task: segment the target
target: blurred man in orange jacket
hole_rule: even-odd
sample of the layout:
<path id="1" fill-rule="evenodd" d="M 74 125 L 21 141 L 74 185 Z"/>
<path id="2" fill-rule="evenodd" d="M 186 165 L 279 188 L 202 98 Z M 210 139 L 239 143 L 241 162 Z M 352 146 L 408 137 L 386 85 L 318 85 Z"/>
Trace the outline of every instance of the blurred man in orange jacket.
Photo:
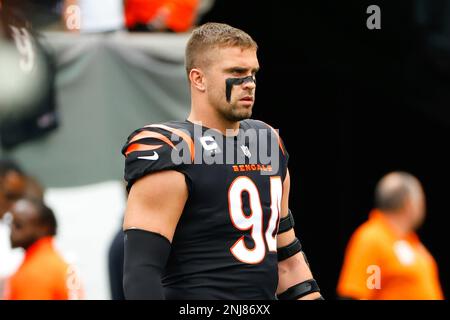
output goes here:
<path id="1" fill-rule="evenodd" d="M 11 210 L 12 217 L 11 240 L 12 248 L 20 247 L 26 249 L 24 260 L 18 270 L 8 281 L 6 285 L 5 298 L 9 300 L 55 300 L 78 299 L 81 295 L 81 287 L 75 269 L 68 265 L 53 246 L 53 238 L 56 234 L 57 222 L 51 209 L 41 202 L 36 200 L 22 199 L 15 203 Z"/>
<path id="2" fill-rule="evenodd" d="M 194 24 L 199 4 L 199 0 L 125 0 L 125 18 L 128 29 L 136 31 L 161 31 L 184 32 L 188 31 Z"/>
<path id="3" fill-rule="evenodd" d="M 337 290 L 339 297 L 357 299 L 377 299 L 381 300 L 396 299 L 400 300 L 415 299 L 426 300 L 443 299 L 443 295 L 439 281 L 437 265 L 432 256 L 420 241 L 415 231 L 423 223 L 425 216 L 425 196 L 420 182 L 412 175 L 402 172 L 395 172 L 385 176 L 377 185 L 375 196 L 376 208 L 370 214 L 369 220 L 359 227 L 353 235 L 348 245 Z"/>

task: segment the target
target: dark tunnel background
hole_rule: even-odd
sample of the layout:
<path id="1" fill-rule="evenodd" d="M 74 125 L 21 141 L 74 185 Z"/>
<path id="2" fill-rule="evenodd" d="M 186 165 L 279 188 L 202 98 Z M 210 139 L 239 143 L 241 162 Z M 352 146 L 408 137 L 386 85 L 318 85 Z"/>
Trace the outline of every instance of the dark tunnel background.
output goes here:
<path id="1" fill-rule="evenodd" d="M 447 231 L 449 165 L 450 107 L 450 1 L 392 1 L 381 2 L 349 1 L 267 2 L 255 1 L 218 0 L 213 9 L 202 21 L 225 22 L 245 30 L 256 39 L 260 47 L 259 56 L 262 69 L 258 75 L 258 87 L 254 116 L 279 129 L 290 156 L 291 187 L 290 206 L 296 218 L 296 229 L 325 298 L 336 298 L 335 290 L 347 241 L 356 227 L 366 220 L 373 203 L 373 191 L 376 183 L 382 175 L 394 170 L 410 171 L 422 181 L 427 195 L 427 220 L 419 232 L 422 241 L 438 262 L 445 297 L 450 293 L 450 260 L 447 253 L 450 235 Z M 367 6 L 375 4 L 381 8 L 381 30 L 370 30 L 366 28 Z"/>

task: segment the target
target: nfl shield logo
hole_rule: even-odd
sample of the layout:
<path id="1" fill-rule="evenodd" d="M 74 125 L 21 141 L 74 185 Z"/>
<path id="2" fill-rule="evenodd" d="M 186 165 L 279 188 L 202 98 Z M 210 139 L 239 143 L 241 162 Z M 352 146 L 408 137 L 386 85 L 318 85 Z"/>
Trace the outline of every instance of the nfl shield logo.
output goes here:
<path id="1" fill-rule="evenodd" d="M 241 149 L 246 157 L 250 158 L 251 156 L 251 154 L 247 146 L 243 145 L 242 144 Z"/>

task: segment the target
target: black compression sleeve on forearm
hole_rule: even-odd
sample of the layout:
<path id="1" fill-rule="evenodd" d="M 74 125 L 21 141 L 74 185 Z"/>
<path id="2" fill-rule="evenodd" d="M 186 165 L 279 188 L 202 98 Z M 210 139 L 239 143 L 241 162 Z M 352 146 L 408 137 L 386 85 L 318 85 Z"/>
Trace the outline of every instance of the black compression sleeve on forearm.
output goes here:
<path id="1" fill-rule="evenodd" d="M 124 276 L 123 281 L 125 298 L 128 300 L 164 300 L 163 288 L 161 282 L 161 277 L 169 256 L 171 245 L 168 239 L 159 234 L 137 229 L 125 230 L 124 255 Z"/>

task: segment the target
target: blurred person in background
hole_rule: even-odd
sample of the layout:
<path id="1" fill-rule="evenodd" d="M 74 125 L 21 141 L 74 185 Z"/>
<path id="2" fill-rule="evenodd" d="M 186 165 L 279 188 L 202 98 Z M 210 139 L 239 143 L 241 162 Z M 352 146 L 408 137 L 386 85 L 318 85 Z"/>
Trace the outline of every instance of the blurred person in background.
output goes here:
<path id="1" fill-rule="evenodd" d="M 341 298 L 352 299 L 389 300 L 407 300 L 412 299 L 425 300 L 444 299 L 439 280 L 437 264 L 432 256 L 424 246 L 415 232 L 424 222 L 426 209 L 424 192 L 420 182 L 413 175 L 403 172 L 393 172 L 383 177 L 377 185 L 375 193 L 375 202 L 376 208 L 370 213 L 369 220 L 359 227 L 354 233 L 348 245 L 337 289 L 338 294 Z"/>
<path id="2" fill-rule="evenodd" d="M 19 249 L 12 249 L 10 243 L 10 221 L 11 217 L 9 211 L 14 202 L 23 197 L 31 198 L 42 201 L 44 196 L 44 189 L 40 183 L 33 177 L 26 176 L 22 169 L 14 161 L 3 159 L 0 162 L 0 292 L 3 292 L 6 279 L 16 271 L 20 264 L 23 258 L 23 252 Z"/>
<path id="3" fill-rule="evenodd" d="M 126 27 L 131 31 L 158 31 L 181 32 L 186 32 L 194 26 L 200 2 L 200 0 L 125 0 L 125 19 Z"/>
<path id="4" fill-rule="evenodd" d="M 3 292 L 3 288 L 7 277 L 8 277 L 16 270 L 20 263 L 22 258 L 22 253 L 18 250 L 12 250 L 9 241 L 10 230 L 5 217 L 14 202 L 25 194 L 26 190 L 26 178 L 19 166 L 15 162 L 4 159 L 0 159 L 0 292 Z"/>
<path id="5" fill-rule="evenodd" d="M 54 246 L 54 239 L 57 229 L 57 222 L 53 211 L 41 201 L 23 198 L 16 202 L 11 209 L 12 218 L 11 237 L 11 247 L 16 248 L 23 248 L 25 252 L 24 260 L 17 271 L 7 282 L 4 295 L 6 300 L 56 300 L 79 299 L 81 295 L 81 288 L 79 280 L 74 268 L 66 263 Z"/>

